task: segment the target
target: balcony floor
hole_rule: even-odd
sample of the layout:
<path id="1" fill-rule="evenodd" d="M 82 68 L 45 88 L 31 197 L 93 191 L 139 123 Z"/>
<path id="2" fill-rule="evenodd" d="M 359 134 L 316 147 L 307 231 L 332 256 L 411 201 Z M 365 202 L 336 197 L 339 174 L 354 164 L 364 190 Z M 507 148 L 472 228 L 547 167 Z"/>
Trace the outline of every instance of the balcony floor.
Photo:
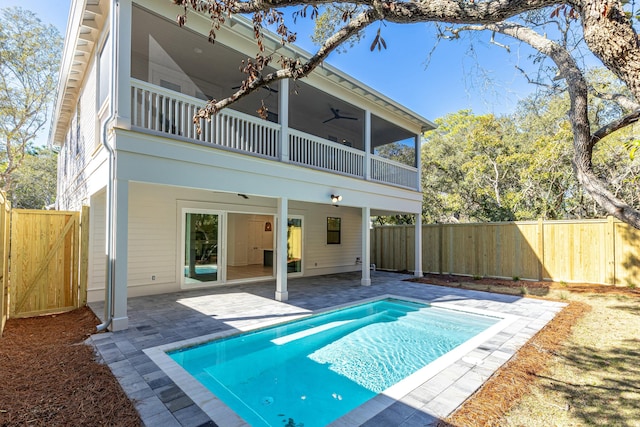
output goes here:
<path id="1" fill-rule="evenodd" d="M 372 273 L 372 286 L 360 287 L 360 273 L 351 273 L 289 280 L 289 300 L 285 303 L 273 300 L 275 286 L 273 281 L 260 283 L 229 286 L 134 298 L 128 300 L 129 330 L 94 335 L 87 341 L 95 347 L 100 357 L 107 363 L 127 394 L 134 402 L 145 425 L 180 426 L 214 425 L 208 415 L 167 376 L 143 350 L 218 332 L 232 330 L 245 331 L 269 321 L 282 321 L 317 310 L 388 294 L 409 297 L 431 302 L 445 302 L 464 308 L 488 310 L 514 316 L 516 320 L 500 332 L 399 399 L 395 400 L 380 395 L 384 408 L 380 413 L 370 412 L 366 404 L 352 411 L 365 416 L 364 426 L 415 426 L 434 425 L 452 412 L 523 345 L 563 308 L 564 304 L 539 300 L 405 282 L 406 275 L 378 271 Z M 354 425 L 348 415 L 332 424 L 342 426 Z M 103 312 L 103 303 L 94 303 L 90 306 L 100 317 Z"/>

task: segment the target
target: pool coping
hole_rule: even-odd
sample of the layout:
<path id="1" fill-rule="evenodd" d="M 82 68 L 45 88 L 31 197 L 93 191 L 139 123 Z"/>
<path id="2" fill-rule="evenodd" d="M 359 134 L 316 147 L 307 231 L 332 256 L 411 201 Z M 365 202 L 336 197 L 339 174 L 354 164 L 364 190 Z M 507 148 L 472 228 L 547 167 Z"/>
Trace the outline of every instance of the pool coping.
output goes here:
<path id="1" fill-rule="evenodd" d="M 499 318 L 498 322 L 387 389 L 381 393 L 332 422 L 329 426 L 344 427 L 364 424 L 397 402 L 411 403 L 415 401 L 422 402 L 424 396 L 419 387 L 429 386 L 429 382 L 459 361 L 478 367 L 484 364 L 484 358 L 473 356 L 473 352 L 520 319 L 522 317 L 493 310 L 481 309 L 452 302 L 434 302 L 402 295 L 382 294 L 315 310 L 302 314 L 290 316 L 285 319 L 270 319 L 259 323 L 246 330 L 227 330 L 165 344 L 142 350 L 212 421 L 221 426 L 230 427 L 242 427 L 250 425 L 220 399 L 170 357 L 167 352 L 203 344 L 212 341 L 276 326 L 312 316 L 385 299 L 398 299 L 466 313 Z M 509 359 L 499 355 L 502 363 L 497 364 L 493 372 Z M 468 398 L 482 383 L 470 392 Z M 434 413 L 433 416 L 442 416 L 442 413 Z M 449 413 L 460 405 L 457 404 Z"/>
<path id="2" fill-rule="evenodd" d="M 143 425 L 171 427 L 212 427 L 216 424 L 143 351 L 147 349 L 196 337 L 206 336 L 216 331 L 245 331 L 268 319 L 280 319 L 276 323 L 332 307 L 348 306 L 368 298 L 377 299 L 382 295 L 391 294 L 409 300 L 413 298 L 431 303 L 445 302 L 468 309 L 474 307 L 518 316 L 518 320 L 490 340 L 471 352 L 403 398 L 386 404 L 388 397 L 381 395 L 374 399 L 382 400 L 386 407 L 362 427 L 398 427 L 435 426 L 459 407 L 501 366 L 566 306 L 565 302 L 441 286 L 413 282 L 410 275 L 378 270 L 371 272 L 371 286 L 362 286 L 360 272 L 350 272 L 331 275 L 303 277 L 289 280 L 289 300 L 281 303 L 273 298 L 274 281 L 230 285 L 128 298 L 129 329 L 123 331 L 98 333 L 90 336 L 85 342 L 94 348 L 98 360 L 108 366 L 138 411 Z M 104 302 L 93 302 L 88 305 L 100 319 L 104 321 Z M 341 418 L 342 426 L 359 424 Z"/>

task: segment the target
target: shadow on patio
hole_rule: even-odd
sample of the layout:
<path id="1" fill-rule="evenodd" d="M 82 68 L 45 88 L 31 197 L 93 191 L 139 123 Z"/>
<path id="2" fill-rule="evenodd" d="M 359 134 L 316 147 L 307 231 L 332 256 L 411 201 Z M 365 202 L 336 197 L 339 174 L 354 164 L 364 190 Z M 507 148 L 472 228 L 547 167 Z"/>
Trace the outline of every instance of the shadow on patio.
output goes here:
<path id="1" fill-rule="evenodd" d="M 212 422 L 205 412 L 189 397 L 142 350 L 220 332 L 246 331 L 270 320 L 283 321 L 322 309 L 389 294 L 419 299 L 428 302 L 447 302 L 466 308 L 495 311 L 523 317 L 521 321 L 516 322 L 476 349 L 473 356 L 483 358 L 484 364 L 476 365 L 459 360 L 448 367 L 398 401 L 388 399 L 386 407 L 364 425 L 381 425 L 428 425 L 447 415 L 459 405 L 525 342 L 522 337 L 536 333 L 561 308 L 558 304 L 490 293 L 432 286 L 404 281 L 410 276 L 395 273 L 372 271 L 372 286 L 360 286 L 360 273 L 349 273 L 289 280 L 289 301 L 279 302 L 274 300 L 275 282 L 234 285 L 133 298 L 128 300 L 129 329 L 115 333 L 97 334 L 90 339 L 102 359 L 107 363 L 129 397 L 136 402 L 136 407 L 146 425 L 197 426 Z M 91 308 L 101 316 L 104 304 L 91 304 Z"/>

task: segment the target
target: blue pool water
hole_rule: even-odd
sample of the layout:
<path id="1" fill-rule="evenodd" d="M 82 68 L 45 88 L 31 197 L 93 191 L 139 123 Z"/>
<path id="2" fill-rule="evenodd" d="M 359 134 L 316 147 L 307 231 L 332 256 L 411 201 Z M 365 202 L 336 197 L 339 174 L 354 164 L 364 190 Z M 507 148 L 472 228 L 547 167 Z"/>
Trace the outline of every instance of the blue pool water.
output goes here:
<path id="1" fill-rule="evenodd" d="M 196 274 L 212 274 L 217 273 L 217 266 L 213 265 L 197 265 L 196 264 L 195 269 Z M 184 269 L 184 273 L 186 276 L 189 272 L 189 267 L 185 265 Z"/>
<path id="2" fill-rule="evenodd" d="M 464 313 L 396 299 L 387 299 L 309 317 L 277 326 L 210 342 L 202 345 L 170 352 L 169 356 L 185 369 L 252 426 L 325 426 L 499 321 L 495 318 Z"/>

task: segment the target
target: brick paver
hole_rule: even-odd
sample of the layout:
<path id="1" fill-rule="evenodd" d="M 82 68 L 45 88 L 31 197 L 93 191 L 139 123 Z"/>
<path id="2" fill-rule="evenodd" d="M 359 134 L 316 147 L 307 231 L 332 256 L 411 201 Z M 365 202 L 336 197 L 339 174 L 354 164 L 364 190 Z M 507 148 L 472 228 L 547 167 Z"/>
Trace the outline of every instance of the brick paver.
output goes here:
<path id="1" fill-rule="evenodd" d="M 130 298 L 128 302 L 129 330 L 93 335 L 89 340 L 104 363 L 108 364 L 129 397 L 133 399 L 145 425 L 204 426 L 216 425 L 195 401 L 205 399 L 201 396 L 187 396 L 163 370 L 145 353 L 154 347 L 226 331 L 244 331 L 269 321 L 282 321 L 331 307 L 388 294 L 420 299 L 429 302 L 442 302 L 468 309 L 487 310 L 517 317 L 507 327 L 463 356 L 399 399 L 379 396 L 335 422 L 336 426 L 360 425 L 373 426 L 416 426 L 435 425 L 440 417 L 446 417 L 471 395 L 485 380 L 564 307 L 561 303 L 406 282 L 406 275 L 377 271 L 372 273 L 372 286 L 360 287 L 360 274 L 352 273 L 289 280 L 289 301 L 279 302 L 274 300 L 275 283 L 271 282 L 228 286 L 143 297 Z M 91 307 L 98 316 L 103 316 L 103 303 L 91 303 Z M 218 422 L 223 427 L 226 423 L 237 424 L 237 417 L 227 417 Z M 210 414 L 220 402 L 212 402 L 203 405 Z"/>

